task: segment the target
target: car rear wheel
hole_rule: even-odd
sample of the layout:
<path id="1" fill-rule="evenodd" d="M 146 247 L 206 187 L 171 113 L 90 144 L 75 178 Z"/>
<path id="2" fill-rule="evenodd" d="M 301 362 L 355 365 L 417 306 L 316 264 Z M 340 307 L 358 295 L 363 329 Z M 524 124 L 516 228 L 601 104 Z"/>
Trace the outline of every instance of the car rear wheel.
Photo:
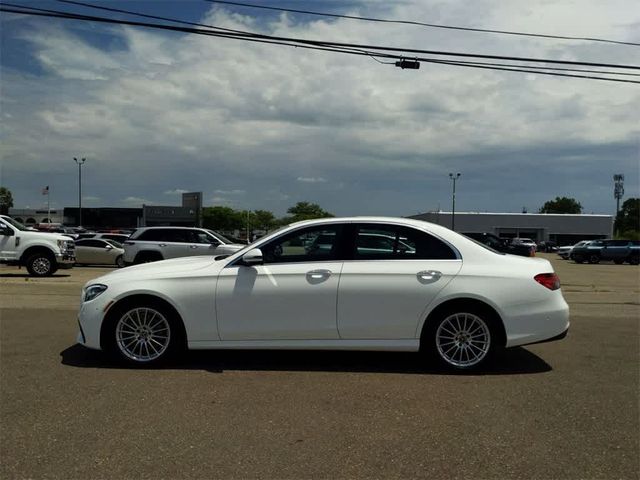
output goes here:
<path id="1" fill-rule="evenodd" d="M 640 263 L 640 257 L 630 257 L 628 260 L 629 264 L 634 265 L 639 265 Z"/>
<path id="2" fill-rule="evenodd" d="M 615 259 L 614 262 L 615 264 L 619 265 L 624 263 L 624 260 L 619 259 Z"/>
<path id="3" fill-rule="evenodd" d="M 145 301 L 137 304 L 130 304 L 118 309 L 112 316 L 107 334 L 108 335 L 106 348 L 115 358 L 131 365 L 142 366 L 151 366 L 163 363 L 175 355 L 184 346 L 183 331 L 180 327 L 180 320 L 176 318 L 176 314 L 160 302 L 150 301 Z"/>
<path id="4" fill-rule="evenodd" d="M 488 315 L 484 312 L 468 311 L 449 311 L 439 316 L 437 320 L 433 321 L 425 340 L 427 344 L 426 348 L 439 364 L 451 370 L 463 371 L 476 370 L 487 364 L 498 349 L 498 336 Z"/>

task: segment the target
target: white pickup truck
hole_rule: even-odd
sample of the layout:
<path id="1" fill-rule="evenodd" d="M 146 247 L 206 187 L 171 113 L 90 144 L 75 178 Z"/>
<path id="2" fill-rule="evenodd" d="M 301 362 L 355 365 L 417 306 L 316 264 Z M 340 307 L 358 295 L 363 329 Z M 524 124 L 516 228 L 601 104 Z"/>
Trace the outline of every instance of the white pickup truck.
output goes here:
<path id="1" fill-rule="evenodd" d="M 0 215 L 0 264 L 25 266 L 31 276 L 50 276 L 60 268 L 72 268 L 75 262 L 75 245 L 72 239 L 62 235 L 31 230 L 20 223 L 5 215 Z"/>

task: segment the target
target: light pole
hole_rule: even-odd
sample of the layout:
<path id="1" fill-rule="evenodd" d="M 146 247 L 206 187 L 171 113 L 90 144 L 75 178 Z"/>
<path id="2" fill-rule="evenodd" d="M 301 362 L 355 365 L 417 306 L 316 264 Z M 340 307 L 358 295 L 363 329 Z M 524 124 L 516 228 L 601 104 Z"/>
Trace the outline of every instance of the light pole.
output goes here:
<path id="1" fill-rule="evenodd" d="M 453 181 L 452 200 L 452 208 L 451 229 L 455 231 L 455 203 L 456 187 L 456 183 L 457 179 L 461 176 L 461 173 L 457 173 L 454 175 L 453 173 L 449 173 L 449 178 Z"/>
<path id="2" fill-rule="evenodd" d="M 79 217 L 78 226 L 81 227 L 82 225 L 82 210 L 81 212 L 82 205 L 81 201 L 82 195 L 81 172 L 81 168 L 87 159 L 83 158 L 79 161 L 78 158 L 74 157 L 74 162 L 78 165 L 79 185 L 78 201 L 79 205 Z"/>

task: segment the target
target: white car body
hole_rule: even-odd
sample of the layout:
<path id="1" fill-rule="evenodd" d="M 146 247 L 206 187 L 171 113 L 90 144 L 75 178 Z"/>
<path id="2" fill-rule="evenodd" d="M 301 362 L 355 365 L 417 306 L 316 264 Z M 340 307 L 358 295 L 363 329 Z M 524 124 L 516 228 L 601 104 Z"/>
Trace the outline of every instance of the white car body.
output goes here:
<path id="1" fill-rule="evenodd" d="M 99 284 L 107 288 L 95 298 L 82 303 L 79 315 L 80 330 L 77 341 L 90 348 L 102 349 L 101 332 L 105 316 L 119 301 L 139 295 L 153 296 L 170 305 L 183 322 L 188 349 L 345 349 L 411 351 L 419 351 L 423 327 L 434 311 L 461 301 L 475 301 L 493 309 L 499 317 L 503 330 L 502 346 L 510 347 L 543 341 L 564 335 L 569 328 L 569 309 L 560 289 L 552 290 L 535 281 L 533 276 L 554 273 L 548 260 L 500 254 L 444 227 L 413 219 L 376 217 L 354 217 L 317 220 L 297 223 L 263 238 L 241 251 L 221 260 L 208 256 L 175 259 L 125 268 L 88 282 L 84 290 Z M 240 263 L 252 249 L 264 247 L 291 232 L 313 226 L 336 225 L 379 225 L 418 230 L 442 241 L 455 251 L 455 259 L 339 260 L 311 262 L 279 263 L 245 266 Z"/>
<path id="2" fill-rule="evenodd" d="M 558 248 L 557 254 L 564 259 L 569 259 L 572 252 L 575 247 L 580 247 L 590 242 L 588 241 L 580 241 L 574 245 L 566 246 L 562 246 Z"/>

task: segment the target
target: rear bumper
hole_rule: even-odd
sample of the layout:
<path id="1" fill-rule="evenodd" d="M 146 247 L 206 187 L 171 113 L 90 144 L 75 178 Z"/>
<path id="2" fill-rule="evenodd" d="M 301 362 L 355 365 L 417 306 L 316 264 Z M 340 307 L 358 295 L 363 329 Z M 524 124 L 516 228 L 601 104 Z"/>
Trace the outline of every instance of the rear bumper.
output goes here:
<path id="1" fill-rule="evenodd" d="M 569 329 L 568 327 L 566 330 L 558 335 L 555 336 L 547 339 L 534 342 L 525 344 L 522 345 L 530 345 L 553 342 L 564 339 L 567 336 Z"/>
<path id="2" fill-rule="evenodd" d="M 511 347 L 564 339 L 570 326 L 569 307 L 561 294 L 558 290 L 551 301 L 538 302 L 519 306 L 503 318 L 507 337 L 506 347 Z"/>

